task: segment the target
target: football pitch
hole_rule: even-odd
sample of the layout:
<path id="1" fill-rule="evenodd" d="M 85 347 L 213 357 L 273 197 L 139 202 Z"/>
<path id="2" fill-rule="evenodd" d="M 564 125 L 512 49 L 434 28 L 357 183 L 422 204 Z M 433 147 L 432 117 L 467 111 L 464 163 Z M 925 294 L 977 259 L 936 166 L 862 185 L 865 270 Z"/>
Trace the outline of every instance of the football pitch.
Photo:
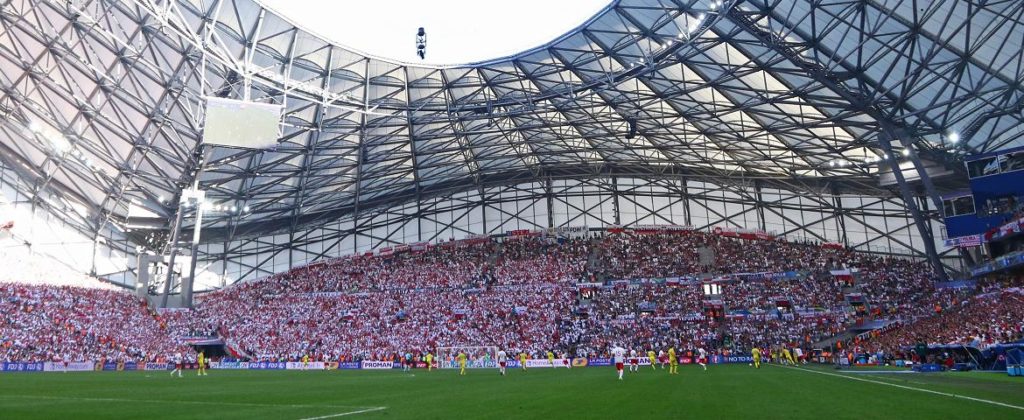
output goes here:
<path id="1" fill-rule="evenodd" d="M 666 370 L 645 368 L 618 381 L 613 368 L 597 368 L 512 370 L 503 378 L 494 370 L 471 370 L 462 378 L 453 370 L 404 372 L 398 371 L 212 371 L 208 377 L 197 377 L 193 370 L 180 379 L 161 372 L 0 373 L 0 419 L 168 418 L 271 419 L 388 418 L 443 419 L 458 418 L 568 418 L 572 419 L 785 418 L 1001 419 L 1024 418 L 1024 378 L 1012 378 L 1002 374 L 981 372 L 912 374 L 873 370 L 837 371 L 827 367 L 790 368 L 766 365 L 757 371 L 746 365 L 716 365 L 706 372 L 695 366 L 680 366 L 680 375 L 668 375 Z"/>

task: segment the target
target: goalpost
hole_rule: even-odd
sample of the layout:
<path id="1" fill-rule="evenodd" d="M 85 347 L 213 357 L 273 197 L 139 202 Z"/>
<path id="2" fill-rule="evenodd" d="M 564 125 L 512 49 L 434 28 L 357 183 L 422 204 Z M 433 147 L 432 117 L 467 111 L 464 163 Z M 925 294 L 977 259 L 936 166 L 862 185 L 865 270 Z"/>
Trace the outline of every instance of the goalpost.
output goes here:
<path id="1" fill-rule="evenodd" d="M 437 347 L 437 361 L 439 368 L 447 369 L 458 368 L 458 363 L 456 357 L 460 351 L 464 352 L 467 357 L 467 368 L 497 368 L 496 358 L 498 350 L 497 346 L 453 346 L 449 347 Z"/>

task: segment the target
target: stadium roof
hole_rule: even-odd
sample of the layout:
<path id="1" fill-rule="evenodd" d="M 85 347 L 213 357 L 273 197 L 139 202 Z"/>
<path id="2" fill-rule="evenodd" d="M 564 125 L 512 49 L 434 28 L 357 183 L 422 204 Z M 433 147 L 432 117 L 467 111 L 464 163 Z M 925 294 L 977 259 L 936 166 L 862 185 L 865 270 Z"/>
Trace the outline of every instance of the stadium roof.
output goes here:
<path id="1" fill-rule="evenodd" d="M 394 204 L 445 192 L 555 177 L 584 177 L 605 174 L 710 178 L 722 182 L 760 181 L 790 189 L 855 191 L 886 195 L 878 181 L 880 161 L 888 157 L 878 135 L 887 129 L 896 151 L 911 143 L 917 155 L 959 170 L 958 156 L 1022 144 L 1024 1 L 808 1 L 804 0 L 676 1 L 618 0 L 577 28 L 547 44 L 513 56 L 464 65 L 433 67 L 388 61 L 332 45 L 250 0 L 141 1 L 21 1 L 7 2 L 0 10 L 0 103 L 3 159 L 39 191 L 57 191 L 63 200 L 48 206 L 89 233 L 109 224 L 123 225 L 131 207 L 138 206 L 170 219 L 179 193 L 197 177 L 213 202 L 250 211 L 213 213 L 208 220 L 211 239 L 305 226 L 370 207 Z M 237 98 L 285 105 L 283 136 L 275 150 L 199 149 L 205 96 Z"/>

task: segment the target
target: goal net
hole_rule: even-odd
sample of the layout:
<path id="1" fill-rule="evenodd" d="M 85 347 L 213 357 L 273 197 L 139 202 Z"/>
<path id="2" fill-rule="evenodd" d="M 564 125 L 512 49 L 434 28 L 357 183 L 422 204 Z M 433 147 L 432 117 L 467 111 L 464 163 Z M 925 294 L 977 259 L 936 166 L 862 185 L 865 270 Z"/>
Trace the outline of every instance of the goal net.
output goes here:
<path id="1" fill-rule="evenodd" d="M 498 350 L 496 346 L 453 346 L 451 347 L 438 347 L 437 352 L 438 360 L 437 360 L 439 368 L 458 368 L 458 362 L 456 358 L 460 351 L 465 353 L 467 357 L 467 368 L 497 368 L 496 357 Z"/>

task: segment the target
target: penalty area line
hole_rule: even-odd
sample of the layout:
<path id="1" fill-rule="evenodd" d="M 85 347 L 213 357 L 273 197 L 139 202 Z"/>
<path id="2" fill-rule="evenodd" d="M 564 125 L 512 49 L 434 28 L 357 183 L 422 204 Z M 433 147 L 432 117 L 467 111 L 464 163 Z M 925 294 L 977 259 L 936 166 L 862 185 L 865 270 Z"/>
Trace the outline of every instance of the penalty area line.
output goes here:
<path id="1" fill-rule="evenodd" d="M 374 407 L 371 408 L 360 410 L 320 416 L 300 419 L 301 420 L 316 420 L 332 418 L 347 416 L 365 413 L 384 410 L 388 407 Z"/>
<path id="2" fill-rule="evenodd" d="M 1000 402 L 967 396 L 921 388 L 897 384 L 881 381 L 828 372 L 824 372 L 798 367 L 784 367 L 786 368 L 798 370 L 812 373 L 843 378 L 851 380 L 871 383 L 889 386 L 904 389 L 921 392 L 944 396 L 967 400 L 1020 410 L 1024 411 L 1024 407 Z M 775 366 L 782 368 L 784 366 Z"/>

